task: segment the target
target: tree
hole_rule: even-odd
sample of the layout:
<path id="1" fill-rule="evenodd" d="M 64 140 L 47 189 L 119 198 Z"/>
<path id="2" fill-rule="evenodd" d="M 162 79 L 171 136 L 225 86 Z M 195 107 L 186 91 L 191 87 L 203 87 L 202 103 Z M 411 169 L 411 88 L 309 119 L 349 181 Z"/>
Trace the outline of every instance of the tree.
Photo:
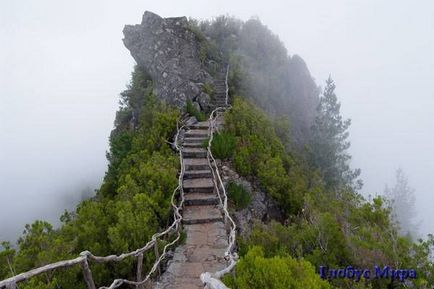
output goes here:
<path id="1" fill-rule="evenodd" d="M 393 216 L 399 224 L 401 234 L 406 235 L 414 236 L 417 232 L 417 225 L 414 224 L 414 219 L 416 216 L 415 200 L 416 202 L 415 194 L 415 190 L 408 185 L 408 179 L 403 170 L 399 168 L 396 170 L 395 177 L 395 185 L 391 188 L 386 185 L 384 192 L 385 197 L 389 200 L 393 212 Z"/>
<path id="2" fill-rule="evenodd" d="M 5 279 L 10 276 L 15 275 L 16 273 L 13 266 L 13 260 L 16 252 L 14 250 L 9 242 L 4 241 L 0 243 L 0 279 Z"/>
<path id="3" fill-rule="evenodd" d="M 312 127 L 311 150 L 311 165 L 319 170 L 329 189 L 341 189 L 345 187 L 350 187 L 357 190 L 362 187 L 362 181 L 357 179 L 360 174 L 360 169 L 351 170 L 349 163 L 351 156 L 346 152 L 350 146 L 348 139 L 349 134 L 348 130 L 351 123 L 350 119 L 344 120 L 340 114 L 340 104 L 335 93 L 335 84 L 330 76 L 326 82 L 326 86 L 317 108 L 317 115 Z"/>

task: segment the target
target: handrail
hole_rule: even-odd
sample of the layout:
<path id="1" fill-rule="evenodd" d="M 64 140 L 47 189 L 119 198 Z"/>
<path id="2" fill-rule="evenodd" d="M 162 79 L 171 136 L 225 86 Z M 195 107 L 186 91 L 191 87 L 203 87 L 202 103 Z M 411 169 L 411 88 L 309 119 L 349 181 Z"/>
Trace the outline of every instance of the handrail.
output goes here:
<path id="1" fill-rule="evenodd" d="M 60 261 L 42 266 L 6 279 L 0 282 L 0 288 L 15 289 L 16 283 L 21 282 L 45 272 L 60 268 L 69 267 L 80 264 L 82 268 L 85 282 L 89 289 L 96 289 L 88 262 L 90 260 L 97 263 L 112 262 L 118 262 L 128 257 L 138 257 L 137 272 L 137 281 L 132 281 L 125 279 L 115 279 L 109 287 L 101 287 L 98 289 L 113 289 L 117 288 L 123 284 L 133 285 L 140 289 L 149 280 L 151 276 L 159 267 L 162 260 L 166 257 L 168 248 L 178 242 L 181 236 L 179 228 L 183 218 L 181 213 L 184 202 L 184 195 L 182 182 L 185 171 L 182 152 L 178 144 L 179 134 L 185 125 L 179 127 L 177 123 L 177 131 L 173 145 L 178 152 L 181 166 L 180 173 L 178 179 L 178 186 L 174 189 L 171 199 L 171 204 L 174 210 L 173 215 L 174 221 L 165 231 L 154 234 L 149 242 L 143 247 L 131 252 L 119 255 L 99 256 L 95 256 L 89 251 L 85 251 L 81 252 L 78 258 Z M 233 250 L 235 246 L 236 236 L 236 226 L 227 209 L 227 194 L 216 163 L 211 151 L 216 115 L 218 111 L 229 109 L 228 102 L 228 80 L 229 66 L 228 64 L 225 78 L 226 92 L 226 96 L 225 101 L 226 107 L 219 107 L 213 110 L 209 118 L 209 124 L 210 136 L 207 149 L 207 159 L 213 175 L 214 184 L 216 188 L 220 201 L 221 208 L 225 216 L 225 224 L 229 219 L 231 228 L 225 258 L 230 263 L 227 267 L 212 274 L 208 272 L 201 273 L 200 278 L 204 284 L 212 289 L 228 289 L 219 279 L 225 274 L 229 272 L 235 267 L 238 256 Z M 155 248 L 156 260 L 147 276 L 142 280 L 143 253 L 152 248 Z M 165 245 L 160 256 L 158 252 L 158 243 L 157 239 L 171 232 L 175 231 L 177 236 L 173 241 Z M 178 191 L 180 194 L 180 200 L 178 205 L 175 201 Z M 222 193 L 221 195 L 219 187 L 221 188 Z"/>
<path id="2" fill-rule="evenodd" d="M 229 65 L 228 65 L 225 79 L 226 89 L 226 107 L 218 107 L 211 112 L 209 119 L 210 137 L 208 141 L 207 154 L 207 159 L 213 175 L 214 183 L 216 189 L 220 200 L 220 204 L 225 216 L 225 223 L 230 222 L 231 230 L 229 234 L 228 245 L 227 249 L 225 253 L 225 259 L 230 263 L 227 267 L 214 273 L 205 272 L 200 275 L 201 282 L 208 288 L 213 289 L 228 289 L 224 283 L 219 280 L 222 276 L 230 272 L 236 265 L 239 256 L 234 251 L 236 239 L 236 224 L 230 215 L 227 208 L 227 201 L 228 199 L 225 187 L 221 178 L 217 164 L 211 150 L 212 143 L 215 124 L 215 120 L 219 111 L 224 111 L 231 108 L 228 104 L 228 81 Z M 221 189 L 223 196 L 222 198 L 219 187 Z"/>
<path id="3" fill-rule="evenodd" d="M 225 77 L 226 95 L 225 96 L 225 102 L 227 106 L 228 104 L 229 88 L 228 83 L 228 78 L 230 65 L 228 63 Z"/>
<path id="4" fill-rule="evenodd" d="M 215 114 L 219 111 L 228 109 L 231 107 L 217 107 L 211 114 L 209 120 L 211 134 L 208 143 L 207 154 L 208 160 L 215 180 L 216 175 L 218 180 L 214 182 L 218 194 L 221 201 L 221 208 L 225 216 L 225 224 L 229 220 L 231 228 L 229 235 L 228 244 L 225 254 L 225 259 L 230 263 L 227 267 L 214 273 L 205 272 L 200 275 L 200 278 L 204 285 L 211 289 L 228 289 L 219 279 L 224 275 L 230 272 L 235 266 L 237 262 L 238 256 L 233 250 L 235 246 L 236 238 L 236 225 L 229 213 L 227 207 L 227 194 L 217 166 L 216 161 L 211 151 L 211 144 L 213 139 L 213 135 L 215 122 Z M 221 195 L 222 192 L 223 198 Z"/>
<path id="5" fill-rule="evenodd" d="M 58 268 L 70 267 L 80 263 L 83 270 L 84 279 L 88 289 L 96 289 L 93 279 L 91 271 L 88 264 L 88 259 L 98 263 L 111 262 L 118 262 L 130 256 L 138 257 L 137 281 L 131 281 L 124 279 L 115 279 L 109 287 L 100 287 L 100 289 L 113 289 L 118 287 L 124 283 L 137 286 L 139 288 L 146 283 L 157 269 L 161 262 L 167 254 L 167 248 L 173 245 L 179 240 L 181 235 L 179 230 L 182 219 L 181 211 L 184 201 L 184 195 L 182 183 L 184 172 L 184 168 L 182 152 L 178 144 L 179 135 L 184 126 L 179 127 L 177 123 L 177 132 L 173 144 L 179 155 L 181 167 L 180 174 L 178 178 L 178 185 L 174 190 L 171 199 L 171 204 L 174 210 L 173 216 L 175 221 L 164 231 L 153 235 L 148 243 L 143 247 L 131 252 L 119 255 L 97 256 L 88 251 L 81 252 L 79 257 L 73 259 L 60 261 L 42 266 L 9 278 L 4 280 L 0 281 L 0 288 L 12 289 L 16 288 L 16 283 L 24 281 L 30 278 Z M 145 279 L 141 280 L 143 256 L 143 253 L 154 247 L 157 259 Z M 177 232 L 177 237 L 171 242 L 165 245 L 162 255 L 158 256 L 157 239 L 169 233 L 173 230 Z M 178 206 L 175 201 L 178 191 L 180 194 L 180 200 Z"/>
<path id="6" fill-rule="evenodd" d="M 184 201 L 184 195 L 182 182 L 184 174 L 184 168 L 182 151 L 178 144 L 179 133 L 183 129 L 184 125 L 177 129 L 177 133 L 174 140 L 173 144 L 177 152 L 178 150 L 181 167 L 180 173 L 178 179 L 178 186 L 174 191 L 172 195 L 171 203 L 174 210 L 174 221 L 170 227 L 166 229 L 163 233 L 158 233 L 154 235 L 163 234 L 168 233 L 174 226 L 177 233 L 177 237 L 173 241 L 169 243 L 164 247 L 162 255 L 159 258 L 158 256 L 156 261 L 144 280 L 132 281 L 125 279 L 115 279 L 109 287 L 100 287 L 100 289 L 113 289 L 117 288 L 123 284 L 133 285 L 138 286 L 144 285 L 149 280 L 151 276 L 156 270 L 161 262 L 167 254 L 167 248 L 173 245 L 180 239 L 181 235 L 179 229 L 179 225 L 182 221 L 183 218 L 180 212 L 182 208 Z M 179 189 L 181 200 L 178 206 L 174 203 L 176 193 Z"/>

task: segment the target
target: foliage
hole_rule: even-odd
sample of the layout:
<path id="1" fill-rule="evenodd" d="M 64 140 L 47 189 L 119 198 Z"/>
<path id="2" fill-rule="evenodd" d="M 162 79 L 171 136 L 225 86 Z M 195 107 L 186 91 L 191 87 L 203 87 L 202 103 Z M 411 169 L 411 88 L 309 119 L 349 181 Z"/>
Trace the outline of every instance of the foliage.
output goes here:
<path id="1" fill-rule="evenodd" d="M 36 221 L 30 225 L 26 225 L 24 233 L 18 242 L 18 252 L 13 251 L 6 245 L 0 253 L 0 258 L 10 260 L 12 269 L 19 273 L 56 261 L 73 258 L 83 251 L 88 250 L 94 254 L 102 256 L 132 251 L 144 245 L 155 232 L 166 226 L 169 219 L 171 193 L 178 184 L 177 175 L 179 163 L 177 156 L 167 144 L 167 140 L 172 138 L 176 130 L 176 124 L 180 114 L 179 110 L 157 100 L 152 93 L 152 81 L 137 67 L 132 75 L 132 80 L 126 91 L 121 94 L 120 108 L 116 116 L 115 127 L 110 136 L 110 150 L 107 155 L 109 166 L 102 185 L 95 198 L 82 201 L 74 212 L 67 212 L 61 216 L 62 224 L 59 229 L 54 229 L 51 224 L 43 221 Z M 79 265 L 67 270 L 58 270 L 31 279 L 27 282 L 21 284 L 20 288 L 85 288 Z M 101 285 L 114 278 L 124 277 L 134 278 L 134 259 L 130 259 L 116 264 L 90 264 L 95 282 Z M 144 254 L 144 269 L 148 270 L 154 259 L 153 254 Z M 9 275 L 10 268 L 5 268 L 1 265 L 0 268 L 1 278 Z"/>
<path id="2" fill-rule="evenodd" d="M 236 171 L 244 176 L 252 176 L 257 178 L 265 191 L 278 202 L 286 215 L 297 212 L 301 207 L 303 195 L 307 189 L 304 174 L 303 167 L 297 164 L 290 153 L 285 150 L 285 146 L 278 137 L 273 122 L 263 112 L 253 105 L 242 99 L 235 97 L 233 101 L 233 107 L 225 116 L 225 132 L 234 136 L 236 140 L 236 145 L 235 154 L 233 159 Z"/>
<path id="3" fill-rule="evenodd" d="M 235 137 L 231 134 L 224 132 L 220 132 L 222 133 L 218 133 L 214 134 L 213 139 L 211 146 L 211 150 L 213 154 L 213 156 L 219 159 L 231 159 L 234 154 L 236 146 L 236 141 Z"/>
<path id="4" fill-rule="evenodd" d="M 387 186 L 385 188 L 384 194 L 388 201 L 393 211 L 393 219 L 399 223 L 400 231 L 403 235 L 408 234 L 411 236 L 415 236 L 417 229 L 417 225 L 414 224 L 414 219 L 416 216 L 415 200 L 416 201 L 414 189 L 408 185 L 408 179 L 402 169 L 398 169 L 395 174 L 396 181 L 395 185 L 391 188 Z"/>
<path id="5" fill-rule="evenodd" d="M 279 204 L 287 220 L 283 225 L 280 220 L 267 223 L 257 223 L 249 235 L 239 242 L 239 255 L 246 255 L 250 246 L 258 246 L 263 249 L 265 258 L 285 258 L 289 256 L 303 258 L 317 268 L 323 264 L 333 268 L 339 268 L 351 265 L 358 268 L 370 268 L 374 265 L 388 265 L 397 268 L 424 268 L 425 272 L 433 272 L 433 263 L 430 259 L 431 249 L 429 241 L 423 241 L 419 244 L 413 244 L 406 236 L 400 236 L 391 216 L 391 210 L 380 196 L 368 202 L 349 185 L 337 188 L 326 181 L 325 176 L 318 170 L 310 169 L 310 160 L 283 142 L 289 138 L 281 130 L 277 136 L 278 130 L 286 125 L 284 120 L 272 120 L 256 107 L 244 99 L 235 96 L 232 109 L 225 116 L 225 133 L 232 135 L 236 138 L 236 146 L 233 163 L 237 172 L 244 176 L 258 181 L 262 189 Z M 260 280 L 268 277 L 262 275 L 261 271 L 249 271 L 248 278 L 243 279 L 237 266 L 236 278 L 240 283 L 227 279 L 230 286 L 253 286 L 246 281 L 251 279 L 260 284 Z M 390 280 L 377 279 L 357 284 L 357 288 L 398 288 L 396 284 L 389 284 Z M 338 279 L 329 281 L 335 288 L 350 288 L 354 285 L 351 280 Z M 419 274 L 415 284 L 426 284 L 433 278 L 434 273 Z"/>
<path id="6" fill-rule="evenodd" d="M 296 289 L 301 288 L 322 289 L 331 288 L 328 284 L 320 278 L 311 264 L 303 259 L 297 260 L 289 256 L 285 257 L 278 256 L 270 258 L 264 257 L 264 252 L 262 248 L 258 247 L 252 247 L 245 256 L 241 258 L 236 268 L 236 278 L 226 277 L 225 280 L 226 284 L 232 288 L 237 289 L 261 289 L 265 288 L 274 289 L 285 289 L 289 288 Z"/>
<path id="7" fill-rule="evenodd" d="M 240 95 L 250 100 L 274 117 L 287 117 L 293 125 L 289 128 L 293 133 L 291 141 L 297 144 L 306 144 L 307 139 L 306 135 L 315 116 L 315 110 L 318 100 L 318 89 L 303 60 L 297 55 L 289 56 L 285 47 L 278 37 L 256 18 L 252 18 L 244 22 L 232 17 L 221 16 L 209 21 L 202 21 L 196 25 L 211 43 L 215 43 L 219 50 L 223 52 L 224 62 L 230 63 L 229 80 L 229 91 L 231 95 Z"/>
<path id="8" fill-rule="evenodd" d="M 224 131 L 215 135 L 212 145 L 213 154 L 218 158 L 231 160 L 238 173 L 261 187 L 279 206 L 282 219 L 256 223 L 250 233 L 241 239 L 237 239 L 241 258 L 236 268 L 236 276 L 225 276 L 225 282 L 233 288 L 400 288 L 404 285 L 384 280 L 373 280 L 356 284 L 345 280 L 321 281 L 314 270 L 323 264 L 336 269 L 350 265 L 360 268 L 388 265 L 398 268 L 416 268 L 419 277 L 411 284 L 416 288 L 426 288 L 434 283 L 433 236 L 414 242 L 406 236 L 401 236 L 392 217 L 393 211 L 380 196 L 367 201 L 357 192 L 359 171 L 350 169 L 348 133 L 350 121 L 342 118 L 334 84 L 330 78 L 321 99 L 304 62 L 297 56 L 289 57 L 280 40 L 255 18 L 244 22 L 222 15 L 211 21 L 198 22 L 190 19 L 190 28 L 199 42 L 199 59 L 212 75 L 220 64 L 230 63 L 229 80 L 229 92 L 244 97 L 233 97 L 232 109 L 226 113 Z M 130 84 L 121 95 L 120 106 L 110 138 L 110 150 L 107 154 L 109 165 L 102 185 L 94 198 L 82 201 L 74 212 L 66 212 L 62 215 L 60 228 L 56 229 L 48 222 L 38 221 L 26 226 L 16 251 L 9 243 L 2 243 L 0 254 L 0 279 L 55 261 L 76 257 L 82 250 L 88 250 L 97 255 L 115 254 L 136 249 L 148 241 L 152 234 L 165 226 L 170 218 L 170 195 L 177 185 L 178 159 L 166 143 L 175 133 L 179 110 L 159 101 L 152 93 L 153 89 L 150 77 L 135 67 Z M 33 278 L 21 284 L 19 288 L 57 289 L 85 288 L 80 268 L 76 266 L 67 270 L 58 270 Z M 93 276 L 98 286 L 113 278 L 134 277 L 133 259 L 115 264 L 91 264 Z M 229 182 L 228 196 L 238 209 L 246 207 L 250 201 L 250 195 L 243 187 Z M 185 110 L 202 122 L 207 117 L 188 100 Z M 148 270 L 155 258 L 151 252 L 144 255 L 144 268 Z M 310 136 L 308 153 L 294 145 Z M 398 177 L 399 187 L 410 193 L 403 178 Z M 212 96 L 212 86 L 206 83 L 203 89 Z"/>
<path id="9" fill-rule="evenodd" d="M 340 114 L 340 104 L 334 91 L 336 86 L 330 76 L 326 82 L 326 87 L 317 108 L 317 115 L 312 129 L 311 152 L 311 165 L 320 171 L 326 183 L 328 188 L 335 190 L 341 189 L 347 186 L 357 189 L 361 187 L 361 181 L 357 179 L 360 174 L 360 170 L 351 170 L 349 166 L 349 162 L 351 158 L 347 151 L 350 146 L 348 139 L 349 134 L 348 130 L 352 120 L 343 120 Z"/>
<path id="10" fill-rule="evenodd" d="M 189 19 L 189 25 L 188 29 L 194 34 L 199 44 L 199 58 L 204 68 L 205 68 L 213 75 L 217 74 L 218 66 L 217 68 L 219 62 L 220 64 L 222 60 L 222 56 L 217 43 L 214 39 L 207 39 L 200 27 L 200 23 L 194 19 Z"/>
<path id="11" fill-rule="evenodd" d="M 193 116 L 199 121 L 205 121 L 207 118 L 205 114 L 197 109 L 190 100 L 187 100 L 186 105 L 186 111 L 189 115 Z"/>
<path id="12" fill-rule="evenodd" d="M 248 191 L 240 184 L 238 184 L 234 182 L 229 182 L 227 188 L 229 201 L 230 199 L 234 204 L 236 208 L 237 209 L 241 209 L 245 208 L 249 205 L 251 201 L 251 197 Z"/>
<path id="13" fill-rule="evenodd" d="M 211 83 L 207 82 L 203 85 L 203 89 L 204 93 L 208 94 L 212 99 L 215 93 L 215 89 L 213 85 Z"/>
<path id="14" fill-rule="evenodd" d="M 0 259 L 0 279 L 4 279 L 9 277 L 13 275 L 15 275 L 14 270 L 12 266 L 13 258 L 16 252 L 11 246 L 12 245 L 8 242 L 1 242 Z"/>

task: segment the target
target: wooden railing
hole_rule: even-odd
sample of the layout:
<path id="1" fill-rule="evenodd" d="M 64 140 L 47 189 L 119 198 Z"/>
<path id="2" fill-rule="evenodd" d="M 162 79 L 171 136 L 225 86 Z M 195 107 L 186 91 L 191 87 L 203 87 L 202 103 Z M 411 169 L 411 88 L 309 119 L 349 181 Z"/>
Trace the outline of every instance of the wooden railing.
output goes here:
<path id="1" fill-rule="evenodd" d="M 165 231 L 154 234 L 149 242 L 143 247 L 131 252 L 119 255 L 97 256 L 88 251 L 84 251 L 76 259 L 65 260 L 53 263 L 22 273 L 4 280 L 0 282 L 0 288 L 13 289 L 17 289 L 17 283 L 22 282 L 40 274 L 61 268 L 66 268 L 78 265 L 82 268 L 84 280 L 88 289 L 96 289 L 92 274 L 89 265 L 89 260 L 97 263 L 118 262 L 130 257 L 137 257 L 136 281 L 124 279 L 115 279 L 109 287 L 101 287 L 98 289 L 114 289 L 124 284 L 135 286 L 138 289 L 143 289 L 145 284 L 150 281 L 151 276 L 158 270 L 162 261 L 167 256 L 167 249 L 179 241 L 181 235 L 180 230 L 182 219 L 181 213 L 184 202 L 183 184 L 184 168 L 182 152 L 179 146 L 178 141 L 180 133 L 184 126 L 178 126 L 174 141 L 172 144 L 179 154 L 181 168 L 178 180 L 178 186 L 174 189 L 171 200 L 171 204 L 173 209 L 173 222 Z M 229 224 L 230 228 L 227 251 L 225 253 L 225 258 L 228 262 L 228 266 L 222 270 L 214 273 L 206 272 L 202 273 L 200 277 L 205 286 L 211 289 L 228 289 L 219 279 L 225 274 L 229 272 L 235 267 L 238 257 L 234 251 L 236 239 L 236 224 L 229 214 L 227 206 L 227 196 L 225 188 L 220 175 L 216 161 L 211 152 L 211 145 L 215 128 L 215 124 L 217 113 L 231 108 L 228 105 L 228 81 L 229 65 L 227 68 L 225 81 L 226 87 L 226 97 L 225 101 L 227 106 L 216 108 L 211 114 L 209 118 L 209 126 L 210 136 L 208 144 L 207 153 L 208 162 L 214 178 L 214 184 L 218 194 L 220 202 L 220 206 L 224 215 L 225 224 Z M 143 254 L 153 248 L 156 260 L 148 274 L 143 279 Z M 158 245 L 158 241 L 161 237 L 170 235 L 170 233 L 176 233 L 176 238 L 164 246 L 163 252 L 159 255 Z M 179 193 L 179 201 L 176 200 Z"/>
<path id="2" fill-rule="evenodd" d="M 28 279 L 46 272 L 61 268 L 66 268 L 78 265 L 82 268 L 84 280 L 88 289 L 96 289 L 92 274 L 89 265 L 89 260 L 98 263 L 115 262 L 119 262 L 127 258 L 132 257 L 137 258 L 136 281 L 132 281 L 124 279 L 115 279 L 109 287 L 100 287 L 100 289 L 112 289 L 117 288 L 123 284 L 133 285 L 138 289 L 142 289 L 145 284 L 150 281 L 151 276 L 158 270 L 161 262 L 167 256 L 167 249 L 176 243 L 180 238 L 180 227 L 182 219 L 181 211 L 184 201 L 184 196 L 182 182 L 184 171 L 182 152 L 178 144 L 179 135 L 184 126 L 178 126 L 174 141 L 172 146 L 178 151 L 181 167 L 180 173 L 178 179 L 178 186 L 174 189 L 171 200 L 171 204 L 173 209 L 173 222 L 165 231 L 154 234 L 149 242 L 143 247 L 131 252 L 119 255 L 97 256 L 88 251 L 80 252 L 80 256 L 74 259 L 60 261 L 43 266 L 17 275 L 4 280 L 0 282 L 0 288 L 13 289 L 17 289 L 17 283 L 22 282 Z M 151 269 L 148 273 L 145 278 L 142 278 L 143 258 L 143 254 L 153 248 L 156 260 Z M 164 246 L 162 254 L 160 254 L 158 248 L 158 241 L 161 237 L 170 235 L 172 233 L 176 233 L 176 238 Z M 178 194 L 180 195 L 178 203 L 176 201 Z"/>
<path id="3" fill-rule="evenodd" d="M 214 273 L 206 272 L 202 273 L 200 277 L 205 286 L 210 289 L 228 289 L 220 279 L 224 275 L 232 271 L 236 265 L 238 259 L 238 255 L 235 251 L 236 239 L 236 225 L 229 213 L 227 204 L 228 200 L 226 190 L 218 169 L 217 163 L 212 153 L 211 147 L 215 130 L 216 124 L 217 112 L 223 112 L 231 108 L 228 104 L 228 82 L 229 64 L 227 68 L 225 80 L 226 90 L 226 94 L 225 99 L 226 107 L 218 107 L 210 114 L 209 121 L 209 127 L 210 137 L 208 142 L 207 153 L 208 162 L 213 175 L 214 185 L 220 201 L 220 206 L 224 216 L 225 225 L 229 225 L 230 229 L 228 241 L 228 246 L 224 256 L 228 263 L 228 265 L 223 269 Z"/>

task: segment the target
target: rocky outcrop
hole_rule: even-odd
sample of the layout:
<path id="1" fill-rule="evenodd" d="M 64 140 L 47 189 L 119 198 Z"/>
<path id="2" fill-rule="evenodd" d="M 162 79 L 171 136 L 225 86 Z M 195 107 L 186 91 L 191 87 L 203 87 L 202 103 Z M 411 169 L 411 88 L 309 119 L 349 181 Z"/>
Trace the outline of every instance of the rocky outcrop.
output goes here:
<path id="1" fill-rule="evenodd" d="M 238 232 L 243 238 L 249 236 L 255 222 L 265 222 L 273 219 L 276 220 L 281 220 L 282 218 L 279 207 L 275 201 L 268 197 L 268 195 L 260 189 L 258 184 L 239 175 L 235 171 L 232 167 L 230 162 L 217 160 L 224 184 L 226 187 L 228 183 L 233 182 L 243 186 L 250 195 L 251 197 L 251 202 L 247 207 L 241 210 L 231 211 L 231 215 L 237 224 Z"/>
<path id="2" fill-rule="evenodd" d="M 124 35 L 123 41 L 140 68 L 150 75 L 154 82 L 154 92 L 162 100 L 180 107 L 184 107 L 187 100 L 195 101 L 200 98 L 200 107 L 206 107 L 209 105 L 209 97 L 204 96 L 202 89 L 204 83 L 211 83 L 213 80 L 211 76 L 203 67 L 199 56 L 200 50 L 200 43 L 195 33 L 190 29 L 187 17 L 163 18 L 151 12 L 146 11 L 143 16 L 141 24 L 133 25 L 126 25 L 123 31 Z"/>

